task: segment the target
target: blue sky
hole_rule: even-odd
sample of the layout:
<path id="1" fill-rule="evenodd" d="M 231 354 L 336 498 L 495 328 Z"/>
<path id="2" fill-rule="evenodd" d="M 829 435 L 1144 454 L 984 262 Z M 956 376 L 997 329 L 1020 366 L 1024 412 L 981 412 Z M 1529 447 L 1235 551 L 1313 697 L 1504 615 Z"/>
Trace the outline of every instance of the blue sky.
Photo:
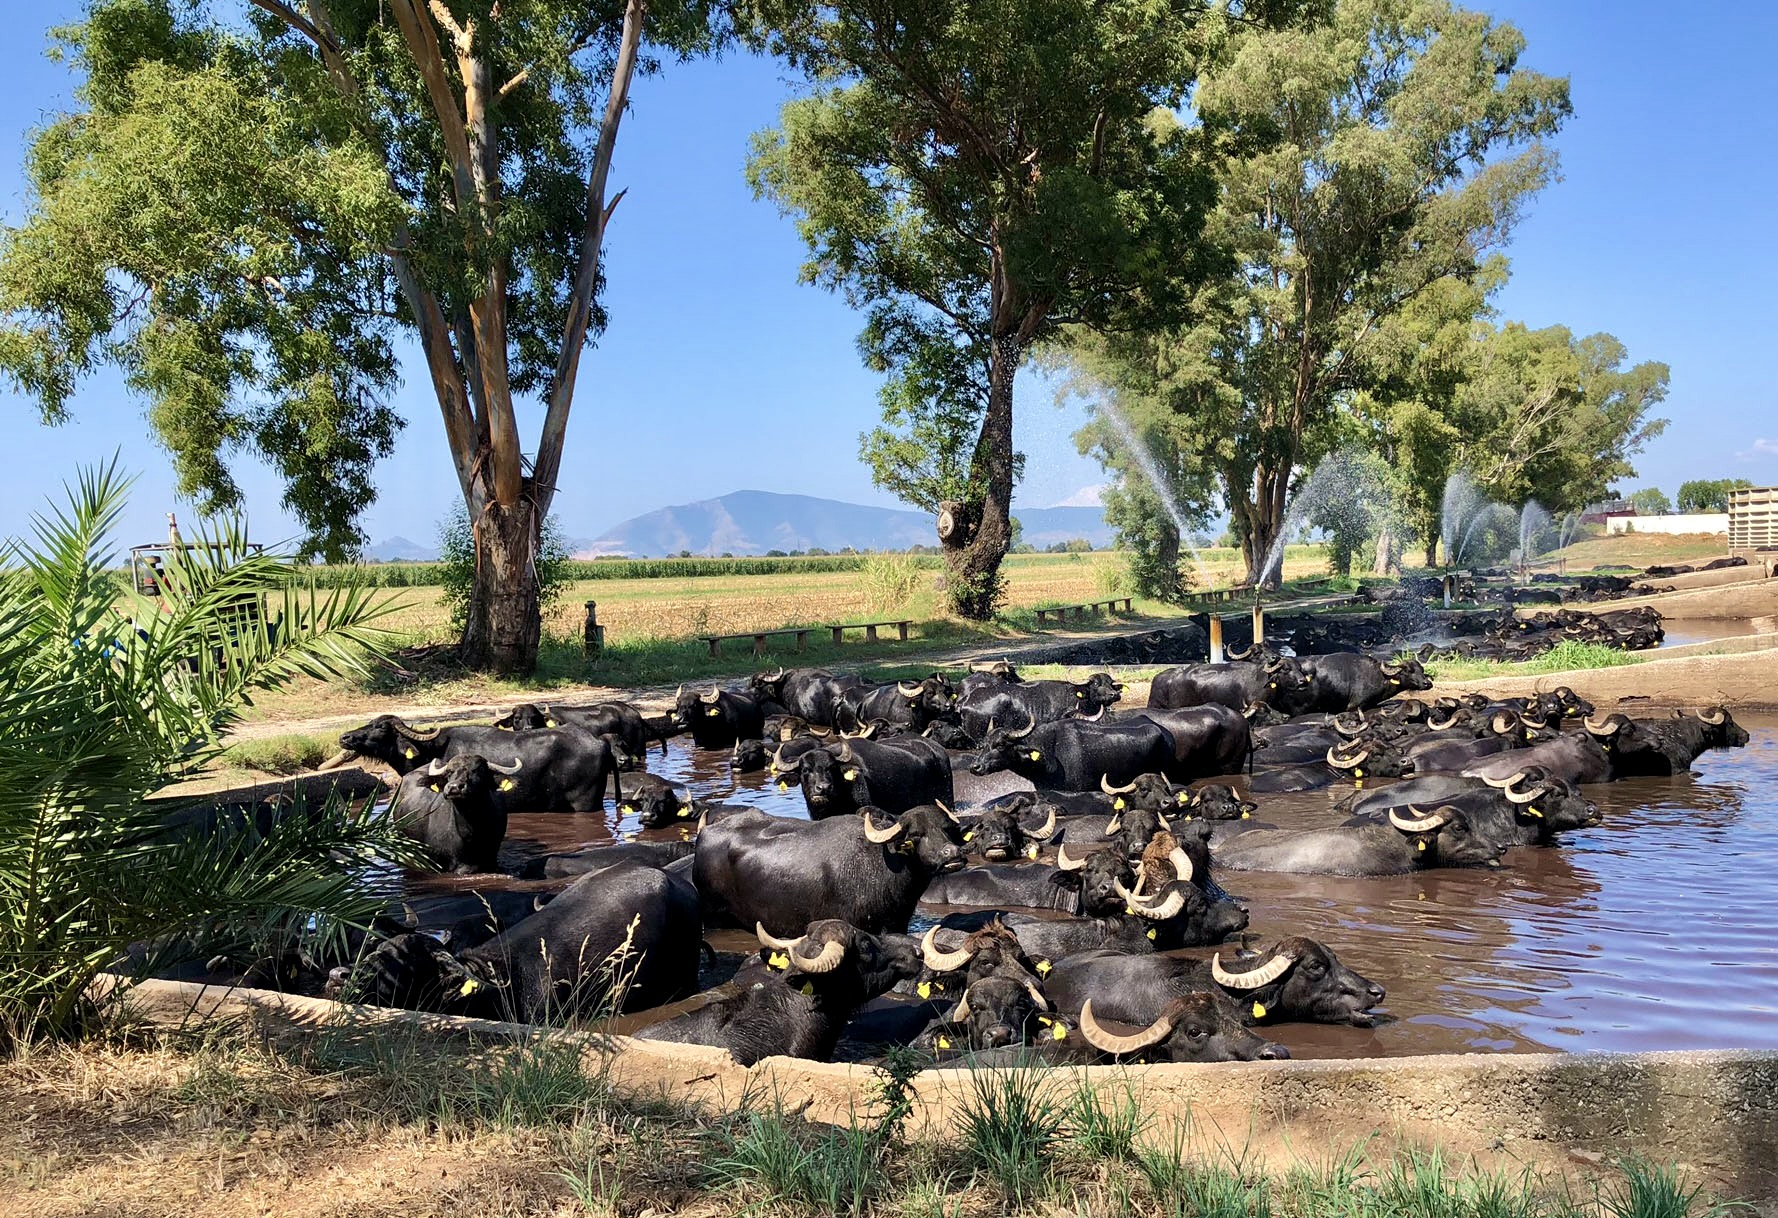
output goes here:
<path id="1" fill-rule="evenodd" d="M 1778 9 L 1767 5 L 1683 7 L 1643 0 L 1508 0 L 1482 6 L 1526 32 L 1528 67 L 1572 76 L 1576 115 L 1558 139 L 1564 178 L 1535 202 L 1512 247 L 1513 279 L 1497 300 L 1504 318 L 1617 334 L 1635 360 L 1664 359 L 1673 369 L 1668 431 L 1640 458 L 1638 486 L 1725 475 L 1778 483 L 1778 397 L 1772 363 L 1778 252 L 1772 233 L 1778 188 L 1778 111 L 1770 104 Z M 675 68 L 638 83 L 614 168 L 614 184 L 628 188 L 608 238 L 608 330 L 584 363 L 557 507 L 569 536 L 589 537 L 639 511 L 749 487 L 889 504 L 856 457 L 858 433 L 876 421 L 876 378 L 861 367 L 854 343 L 860 319 L 840 298 L 796 282 L 803 249 L 789 221 L 751 196 L 741 172 L 749 134 L 771 124 L 790 86 L 776 64 L 737 56 Z M 7 533 L 76 467 L 119 448 L 140 477 L 129 523 L 131 538 L 154 539 L 173 500 L 166 457 L 149 435 L 141 407 L 111 378 L 94 379 L 76 400 L 73 425 L 41 428 L 30 404 L 0 393 L 13 441 L 0 501 Z M 372 540 L 399 534 L 427 543 L 457 492 L 422 369 L 413 366 L 398 401 L 410 423 L 380 474 L 381 496 L 365 517 Z M 78 16 L 75 0 L 47 0 L 0 47 L 0 214 L 16 220 L 23 205 L 20 165 L 27 131 L 69 101 L 69 76 L 44 57 L 48 27 Z M 1101 480 L 1097 466 L 1073 451 L 1077 409 L 1057 409 L 1044 385 L 1025 377 L 1016 440 L 1029 456 L 1021 503 L 1048 507 Z M 238 457 L 256 537 L 270 541 L 292 535 L 273 476 Z M 537 433 L 534 410 L 520 424 L 529 446 Z"/>

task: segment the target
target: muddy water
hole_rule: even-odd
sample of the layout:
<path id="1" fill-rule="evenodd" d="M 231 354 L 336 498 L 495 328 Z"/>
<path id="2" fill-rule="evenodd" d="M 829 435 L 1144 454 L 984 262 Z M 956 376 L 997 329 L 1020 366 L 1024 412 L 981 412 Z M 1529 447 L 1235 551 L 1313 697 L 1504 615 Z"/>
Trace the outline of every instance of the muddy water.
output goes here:
<path id="1" fill-rule="evenodd" d="M 1476 1051 L 1624 1051 L 1778 1046 L 1778 716 L 1744 721 L 1754 737 L 1747 749 L 1704 754 L 1693 778 L 1631 780 L 1590 789 L 1606 816 L 1597 829 L 1570 834 L 1562 848 L 1516 848 L 1499 871 L 1446 871 L 1371 880 L 1224 872 L 1222 882 L 1249 906 L 1255 944 L 1298 933 L 1327 941 L 1350 966 L 1388 987 L 1386 1018 L 1374 1029 L 1285 1024 L 1268 1031 L 1300 1057 L 1377 1056 Z M 666 758 L 651 756 L 651 770 L 688 783 L 701 797 L 733 799 L 781 815 L 804 815 L 798 791 L 778 792 L 762 773 L 731 782 L 724 754 L 695 755 L 677 742 Z M 512 818 L 502 864 L 515 870 L 536 855 L 632 834 L 635 824 L 597 816 L 519 815 Z M 1327 793 L 1263 797 L 1260 817 L 1288 828 L 1334 823 Z M 747 950 L 748 936 L 721 931 L 711 939 L 720 950 Z M 462 888 L 471 882 L 430 877 L 415 886 L 431 890 Z M 961 803 L 993 792 L 960 781 Z M 501 879 L 500 887 L 554 887 Z M 660 830 L 643 838 L 676 838 L 677 830 Z"/>
<path id="2" fill-rule="evenodd" d="M 1666 648 L 1762 633 L 1771 626 L 1756 619 L 1683 619 L 1669 618 L 1662 621 L 1664 636 L 1659 647 Z"/>

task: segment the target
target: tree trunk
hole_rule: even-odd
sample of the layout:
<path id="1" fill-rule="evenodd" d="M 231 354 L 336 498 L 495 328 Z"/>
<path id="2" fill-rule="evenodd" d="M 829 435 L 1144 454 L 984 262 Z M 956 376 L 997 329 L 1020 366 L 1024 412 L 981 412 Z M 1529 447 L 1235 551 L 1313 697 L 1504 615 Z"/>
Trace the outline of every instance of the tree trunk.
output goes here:
<path id="1" fill-rule="evenodd" d="M 460 653 L 463 662 L 471 667 L 512 675 L 530 674 L 535 665 L 542 630 L 535 559 L 540 537 L 539 522 L 529 499 L 523 497 L 512 510 L 489 504 L 478 516 L 472 509 L 477 558 L 476 576 Z"/>
<path id="2" fill-rule="evenodd" d="M 1396 558 L 1394 533 L 1392 528 L 1386 527 L 1381 530 L 1376 543 L 1375 558 L 1372 574 L 1379 576 L 1386 576 L 1400 566 Z"/>
<path id="3" fill-rule="evenodd" d="M 1023 346 L 1016 336 L 995 339 L 990 358 L 988 403 L 973 457 L 973 484 L 982 487 L 982 500 L 963 505 L 963 511 L 940 511 L 939 536 L 947 568 L 948 596 L 952 610 L 960 616 L 976 620 L 991 619 L 1004 591 L 999 569 L 1011 543 L 1010 503 L 1013 486 L 1013 385 Z"/>
<path id="4" fill-rule="evenodd" d="M 1185 598 L 1187 579 L 1181 569 L 1181 540 L 1177 530 L 1169 520 L 1159 525 L 1154 554 L 1155 575 L 1159 584 L 1150 593 L 1169 603 L 1178 603 Z"/>
<path id="5" fill-rule="evenodd" d="M 1424 565 L 1428 570 L 1437 567 L 1437 558 L 1438 536 L 1436 532 L 1432 532 L 1425 544 Z"/>

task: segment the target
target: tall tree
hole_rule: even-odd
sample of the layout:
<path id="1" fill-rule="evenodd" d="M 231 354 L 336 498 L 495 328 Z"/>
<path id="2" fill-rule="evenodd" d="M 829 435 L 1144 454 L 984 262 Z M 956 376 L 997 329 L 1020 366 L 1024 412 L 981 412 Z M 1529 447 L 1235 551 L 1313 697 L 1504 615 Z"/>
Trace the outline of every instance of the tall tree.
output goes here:
<path id="1" fill-rule="evenodd" d="M 1752 484 L 1746 478 L 1706 479 L 1690 480 L 1681 484 L 1678 493 L 1678 510 L 1683 513 L 1727 512 L 1728 508 L 1728 495 L 1731 490 L 1749 488 Z"/>
<path id="2" fill-rule="evenodd" d="M 1205 71 L 1193 103 L 1208 128 L 1220 134 L 1222 198 L 1206 232 L 1239 260 L 1238 273 L 1198 292 L 1194 324 L 1112 349 L 1113 361 L 1195 370 L 1168 388 L 1177 410 L 1194 415 L 1219 458 L 1223 488 L 1253 581 L 1273 581 L 1294 478 L 1340 439 L 1332 417 L 1346 394 L 1365 385 L 1367 349 L 1385 323 L 1440 281 L 1472 279 L 1509 233 L 1523 205 L 1553 175 L 1554 157 L 1541 143 L 1569 112 L 1567 82 L 1518 67 L 1524 40 L 1513 27 L 1438 0 L 1338 0 L 1330 20 L 1312 26 L 1247 32 L 1226 59 Z M 1215 368 L 1214 388 L 1194 371 L 1205 361 Z"/>
<path id="3" fill-rule="evenodd" d="M 261 453 L 285 476 L 287 505 L 308 529 L 307 550 L 337 560 L 362 543 L 357 516 L 374 497 L 373 463 L 391 449 L 401 421 L 389 406 L 400 340 L 417 340 L 440 411 L 456 478 L 475 531 L 480 565 L 462 650 L 470 663 L 515 672 L 533 667 L 541 628 L 534 566 L 541 528 L 555 491 L 583 347 L 603 321 L 596 301 L 603 235 L 620 196 L 607 193 L 610 164 L 634 73 L 650 66 L 643 39 L 678 54 L 710 39 L 701 0 L 233 0 L 92 0 L 84 21 L 56 35 L 83 76 L 79 110 L 49 122 L 30 148 L 31 212 L 0 244 L 0 371 L 39 403 L 46 421 L 65 419 L 77 382 L 100 364 L 113 364 L 149 403 L 152 427 L 173 456 L 180 491 L 211 511 L 241 500 L 226 458 L 237 449 Z M 529 461 L 522 450 L 514 401 L 529 394 L 542 402 L 542 431 Z"/>
<path id="4" fill-rule="evenodd" d="M 994 0 L 960 5 L 939 0 L 875 0 L 822 7 L 804 0 L 762 0 L 758 7 L 777 51 L 817 83 L 813 93 L 786 104 L 778 128 L 757 136 L 749 171 L 754 187 L 794 216 L 811 253 L 802 274 L 868 310 L 860 345 L 868 365 L 890 374 L 883 396 L 886 426 L 863 440 L 878 484 L 935 513 L 955 611 L 976 618 L 990 616 L 1001 592 L 1000 563 L 1010 543 L 1010 502 L 1019 464 L 1013 445 L 1014 377 L 1032 347 L 1065 323 L 1104 327 L 1138 310 L 1164 308 L 1168 281 L 1189 282 L 1204 266 L 1195 238 L 1212 195 L 1186 130 L 1153 117 L 1183 105 L 1203 40 L 1226 28 L 1227 15 L 1175 0 Z"/>

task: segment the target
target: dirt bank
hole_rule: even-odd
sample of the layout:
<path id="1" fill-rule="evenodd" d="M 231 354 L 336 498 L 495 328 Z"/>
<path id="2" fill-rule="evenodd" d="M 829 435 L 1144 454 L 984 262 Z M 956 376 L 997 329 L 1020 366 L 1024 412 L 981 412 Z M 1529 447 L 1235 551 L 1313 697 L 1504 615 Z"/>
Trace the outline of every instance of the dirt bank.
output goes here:
<path id="1" fill-rule="evenodd" d="M 1599 707 L 1623 705 L 1628 709 L 1664 709 L 1719 705 L 1735 710 L 1768 710 L 1778 708 L 1778 647 L 1733 654 L 1689 655 L 1610 668 L 1574 670 L 1517 677 L 1491 677 L 1469 681 L 1441 681 L 1420 697 L 1431 698 L 1477 692 L 1500 696 L 1522 696 L 1566 685 Z"/>
<path id="2" fill-rule="evenodd" d="M 1585 604 L 1575 607 L 1595 613 L 1641 606 L 1654 606 L 1665 618 L 1702 620 L 1749 619 L 1778 613 L 1778 579 L 1744 578 L 1739 581 L 1712 587 Z M 1527 605 L 1519 609 L 1521 616 L 1548 610 L 1549 606 Z"/>

